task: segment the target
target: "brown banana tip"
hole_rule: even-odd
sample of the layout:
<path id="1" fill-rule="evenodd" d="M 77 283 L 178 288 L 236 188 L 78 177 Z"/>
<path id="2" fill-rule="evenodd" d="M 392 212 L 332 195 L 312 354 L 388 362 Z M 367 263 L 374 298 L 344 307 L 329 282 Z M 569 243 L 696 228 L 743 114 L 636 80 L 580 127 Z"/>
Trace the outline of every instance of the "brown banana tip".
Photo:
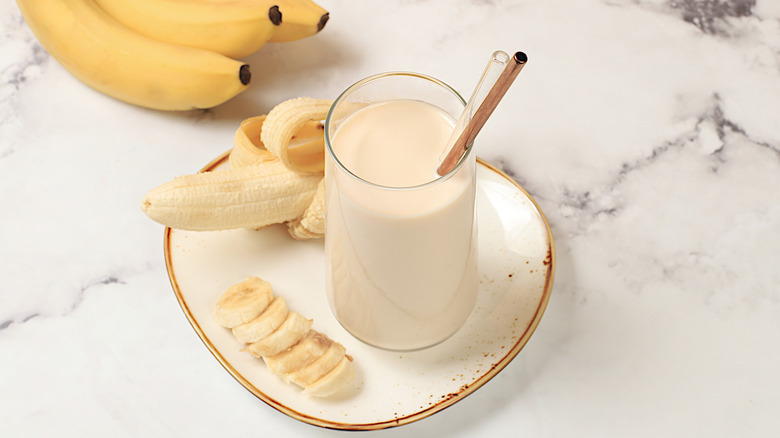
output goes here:
<path id="1" fill-rule="evenodd" d="M 318 32 L 322 30 L 325 26 L 329 19 L 329 14 L 327 11 L 325 14 L 321 16 L 320 20 L 317 26 L 317 30 Z"/>
<path id="2" fill-rule="evenodd" d="M 273 24 L 278 26 L 282 21 L 282 14 L 279 9 L 279 8 L 276 4 L 269 9 L 269 18 Z"/>
<path id="3" fill-rule="evenodd" d="M 248 64 L 244 64 L 240 67 L 239 74 L 239 78 L 241 82 L 243 85 L 247 85 L 250 83 L 251 79 L 251 74 L 250 67 Z"/>

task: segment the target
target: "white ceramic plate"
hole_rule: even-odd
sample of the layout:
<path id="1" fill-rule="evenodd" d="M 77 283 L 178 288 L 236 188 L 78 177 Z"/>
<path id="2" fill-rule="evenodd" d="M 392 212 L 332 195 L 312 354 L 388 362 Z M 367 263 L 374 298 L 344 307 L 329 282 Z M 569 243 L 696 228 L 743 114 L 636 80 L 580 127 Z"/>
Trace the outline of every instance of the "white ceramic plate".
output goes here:
<path id="1" fill-rule="evenodd" d="M 555 261 L 553 237 L 543 214 L 528 194 L 508 176 L 486 162 L 479 160 L 477 205 L 480 260 L 480 288 L 476 307 L 463 327 L 447 341 L 426 350 L 406 353 L 390 352 L 368 346 L 355 339 L 341 327 L 330 312 L 324 290 L 324 260 L 322 240 L 298 241 L 291 239 L 283 226 L 272 226 L 259 231 L 239 230 L 212 232 L 190 232 L 166 228 L 164 246 L 167 268 L 173 289 L 187 318 L 210 351 L 231 375 L 247 389 L 270 406 L 295 419 L 321 427 L 355 430 L 374 430 L 405 424 L 427 417 L 459 401 L 495 376 L 516 356 L 529 339 L 543 315 L 552 289 Z M 244 352 L 230 331 L 217 325 L 212 315 L 215 302 L 228 286 L 250 275 L 256 275 L 270 282 L 276 294 L 284 297 L 291 309 L 314 321 L 314 328 L 343 344 L 354 359 L 357 374 L 352 385 L 333 397 L 322 399 L 306 397 L 294 384 L 286 384 L 267 370 L 263 362 Z M 227 165 L 227 154 L 223 154 L 202 170 L 211 171 Z"/>

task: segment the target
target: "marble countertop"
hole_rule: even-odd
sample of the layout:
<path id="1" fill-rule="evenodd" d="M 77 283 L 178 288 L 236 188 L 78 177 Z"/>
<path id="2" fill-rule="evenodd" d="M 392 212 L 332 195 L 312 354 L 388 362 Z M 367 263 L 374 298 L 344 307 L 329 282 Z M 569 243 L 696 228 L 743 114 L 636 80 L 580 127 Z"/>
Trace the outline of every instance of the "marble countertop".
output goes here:
<path id="1" fill-rule="evenodd" d="M 243 118 L 264 113 L 284 99 L 301 96 L 331 98 L 363 76 L 390 70 L 419 71 L 439 78 L 468 95 L 492 50 L 526 51 L 530 61 L 478 138 L 479 155 L 507 172 L 532 194 L 547 217 L 555 238 L 557 265 L 553 292 L 543 319 L 525 348 L 502 372 L 466 399 L 422 421 L 366 435 L 399 436 L 538 436 L 542 437 L 775 436 L 780 430 L 780 162 L 780 7 L 771 0 L 630 0 L 540 1 L 478 0 L 374 1 L 320 0 L 332 19 L 318 36 L 290 44 L 269 44 L 247 59 L 254 74 L 251 89 L 213 110 L 169 113 L 138 108 L 101 95 L 74 79 L 38 45 L 13 2 L 0 4 L 0 299 L 0 436 L 168 436 L 333 436 L 342 434 L 296 421 L 265 405 L 236 382 L 209 353 L 187 322 L 171 289 L 163 257 L 163 227 L 147 218 L 138 206 L 144 192 L 180 174 L 192 173 L 232 146 L 233 133 Z"/>

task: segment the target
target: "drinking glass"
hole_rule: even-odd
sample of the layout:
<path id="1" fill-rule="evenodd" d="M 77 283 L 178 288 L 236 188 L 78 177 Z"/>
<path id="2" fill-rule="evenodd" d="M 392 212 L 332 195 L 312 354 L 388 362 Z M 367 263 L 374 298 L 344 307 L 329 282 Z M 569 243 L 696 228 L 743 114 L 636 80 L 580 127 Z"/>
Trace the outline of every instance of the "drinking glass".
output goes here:
<path id="1" fill-rule="evenodd" d="M 440 80 L 419 73 L 391 72 L 372 76 L 357 82 L 346 90 L 334 101 L 325 123 L 326 292 L 332 312 L 343 327 L 361 341 L 380 348 L 405 351 L 425 348 L 438 344 L 453 335 L 464 323 L 473 309 L 478 288 L 477 267 L 477 237 L 475 211 L 476 177 L 476 160 L 471 147 L 455 168 L 446 175 L 436 178 L 434 167 L 430 181 L 412 187 L 395 187 L 376 184 L 359 177 L 338 158 L 338 130 L 350 116 L 368 106 L 396 99 L 417 100 L 434 106 L 454 124 L 463 111 L 466 102 L 457 92 Z"/>

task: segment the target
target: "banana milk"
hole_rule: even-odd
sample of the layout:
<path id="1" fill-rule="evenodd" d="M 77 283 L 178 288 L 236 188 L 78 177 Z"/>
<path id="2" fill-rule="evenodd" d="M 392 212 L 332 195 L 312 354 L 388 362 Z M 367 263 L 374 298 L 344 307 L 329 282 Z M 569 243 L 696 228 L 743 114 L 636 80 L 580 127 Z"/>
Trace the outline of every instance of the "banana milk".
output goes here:
<path id="1" fill-rule="evenodd" d="M 444 145 L 453 129 L 453 119 L 435 106 L 420 101 L 397 99 L 366 105 L 341 122 L 331 139 L 332 156 L 326 153 L 326 273 L 329 302 L 335 315 L 342 325 L 356 337 L 369 344 L 393 350 L 411 350 L 431 346 L 448 338 L 461 326 L 473 308 L 477 289 L 477 267 L 476 228 L 474 214 L 475 184 L 475 163 L 473 157 L 467 156 L 464 163 L 449 174 L 439 178 L 435 171 L 441 162 Z"/>

